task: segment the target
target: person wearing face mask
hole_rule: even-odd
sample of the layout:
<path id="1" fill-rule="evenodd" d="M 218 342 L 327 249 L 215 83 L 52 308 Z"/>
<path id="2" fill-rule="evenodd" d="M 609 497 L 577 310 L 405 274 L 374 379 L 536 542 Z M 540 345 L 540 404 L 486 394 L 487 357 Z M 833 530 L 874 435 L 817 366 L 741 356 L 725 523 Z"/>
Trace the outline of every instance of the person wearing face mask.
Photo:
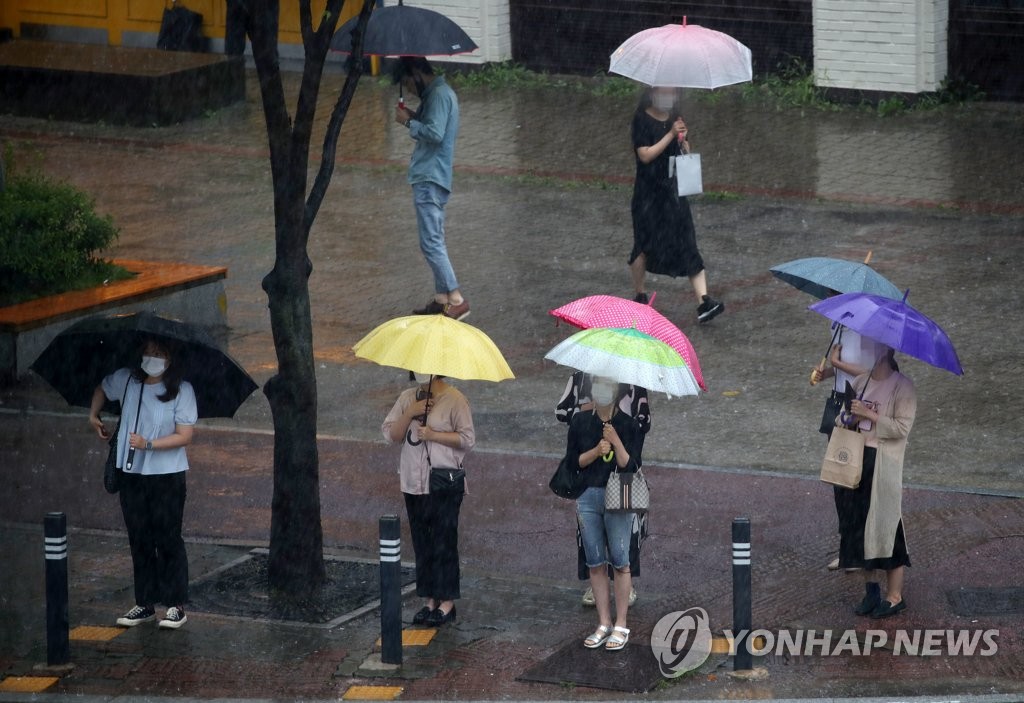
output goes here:
<path id="1" fill-rule="evenodd" d="M 381 431 L 389 442 L 402 444 L 399 465 L 400 489 L 404 498 L 415 557 L 416 594 L 425 600 L 422 607 L 413 617 L 413 624 L 438 627 L 456 618 L 455 600 L 460 598 L 460 574 L 458 544 L 458 522 L 465 486 L 458 486 L 456 491 L 431 489 L 431 468 L 463 469 L 463 458 L 475 446 L 475 430 L 468 400 L 459 390 L 447 383 L 444 377 L 414 374 L 417 385 L 402 392 L 383 422 Z"/>
<path id="2" fill-rule="evenodd" d="M 586 412 L 594 409 L 591 395 L 592 375 L 577 370 L 569 379 L 555 410 L 556 420 L 569 424 L 577 412 Z M 638 465 L 642 465 L 641 454 L 644 437 L 650 429 L 651 419 L 647 390 L 641 387 L 625 384 L 620 389 L 618 409 L 636 419 L 641 433 L 640 448 L 636 457 Z M 633 519 L 629 556 L 631 575 L 634 579 L 640 576 L 640 550 L 648 532 L 648 513 L 635 513 Z M 580 528 L 577 521 L 576 532 L 578 578 L 582 581 L 590 580 Z M 584 606 L 592 607 L 596 605 L 593 589 L 588 587 L 580 600 Z M 637 594 L 634 585 L 629 594 L 629 605 L 636 604 Z M 614 569 L 609 567 L 609 577 L 614 578 Z"/>
<path id="3" fill-rule="evenodd" d="M 677 92 L 671 88 L 653 87 L 645 91 L 634 114 L 631 131 L 636 167 L 636 172 L 631 207 L 634 235 L 633 247 L 628 260 L 637 302 L 647 303 L 649 299 L 645 290 L 647 272 L 675 277 L 687 276 L 697 299 L 697 319 L 701 324 L 709 321 L 724 311 L 724 303 L 709 296 L 705 266 L 697 246 L 694 223 L 687 198 L 678 196 L 675 181 L 670 176 L 669 166 L 670 158 L 690 151 L 687 126 L 676 108 Z"/>
<path id="4" fill-rule="evenodd" d="M 190 383 L 182 378 L 182 370 L 169 343 L 154 339 L 145 342 L 138 367 L 120 369 L 104 378 L 94 392 L 88 421 L 101 439 L 110 440 L 110 432 L 100 418 L 100 411 L 107 400 L 121 401 L 121 421 L 117 439 L 117 466 L 121 471 L 119 498 L 128 537 L 133 566 L 135 605 L 115 622 L 120 626 L 133 627 L 156 619 L 155 605 L 167 605 L 166 615 L 158 623 L 160 629 L 178 629 L 187 622 L 184 606 L 188 599 L 188 561 L 181 529 L 186 495 L 186 475 L 189 465 L 185 447 L 191 443 L 198 416 L 195 393 Z"/>
<path id="5" fill-rule="evenodd" d="M 903 464 L 908 435 L 915 420 L 917 401 L 915 389 L 911 380 L 899 372 L 892 349 L 885 346 L 869 372 L 858 376 L 852 384 L 858 396 L 850 402 L 849 418 L 841 415 L 837 421 L 855 425 L 866 435 L 861 482 L 856 489 L 838 488 L 845 494 L 837 503 L 840 507 L 840 547 L 839 566 L 848 571 L 861 571 L 866 594 L 854 610 L 856 615 L 883 618 L 892 616 L 907 608 L 903 593 L 905 567 L 910 566 L 901 509 Z M 880 588 L 879 570 L 886 573 L 886 593 L 883 599 Z"/>
<path id="6" fill-rule="evenodd" d="M 435 76 L 431 65 L 424 57 L 405 57 L 398 58 L 393 74 L 394 81 L 419 98 L 419 107 L 414 113 L 401 103 L 396 107 L 395 120 L 407 129 L 415 144 L 408 171 L 408 182 L 412 186 L 419 233 L 420 248 L 433 274 L 435 290 L 434 296 L 424 307 L 413 310 L 413 314 L 444 314 L 460 321 L 469 315 L 469 304 L 463 296 L 449 258 L 445 237 L 445 209 L 452 187 L 453 158 L 460 117 L 457 97 L 442 76 Z"/>
<path id="7" fill-rule="evenodd" d="M 566 457 L 575 459 L 585 489 L 576 501 L 577 515 L 599 621 L 596 630 L 585 638 L 583 645 L 591 649 L 602 647 L 615 651 L 625 648 L 630 634 L 627 620 L 632 583 L 629 555 L 633 517 L 630 513 L 605 513 L 605 488 L 612 471 L 635 472 L 639 467 L 638 460 L 643 435 L 636 420 L 618 408 L 621 386 L 609 379 L 595 378 L 591 386 L 592 409 L 588 412 L 577 412 L 570 422 L 567 441 Z M 608 576 L 608 565 L 615 569 L 614 588 L 615 613 L 611 609 L 611 582 Z"/>

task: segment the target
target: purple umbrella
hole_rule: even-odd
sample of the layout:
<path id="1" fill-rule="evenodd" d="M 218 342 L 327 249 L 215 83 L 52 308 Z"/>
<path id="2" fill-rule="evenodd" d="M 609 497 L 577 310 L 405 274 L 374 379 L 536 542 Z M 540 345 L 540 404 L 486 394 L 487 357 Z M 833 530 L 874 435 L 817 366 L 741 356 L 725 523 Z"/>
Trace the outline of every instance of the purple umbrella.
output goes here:
<path id="1" fill-rule="evenodd" d="M 958 375 L 963 375 L 963 370 L 953 345 L 946 334 L 939 325 L 906 302 L 906 293 L 901 301 L 870 294 L 853 292 L 835 296 L 810 305 L 809 309 L 845 326 L 860 334 L 892 348 L 897 351 Z"/>

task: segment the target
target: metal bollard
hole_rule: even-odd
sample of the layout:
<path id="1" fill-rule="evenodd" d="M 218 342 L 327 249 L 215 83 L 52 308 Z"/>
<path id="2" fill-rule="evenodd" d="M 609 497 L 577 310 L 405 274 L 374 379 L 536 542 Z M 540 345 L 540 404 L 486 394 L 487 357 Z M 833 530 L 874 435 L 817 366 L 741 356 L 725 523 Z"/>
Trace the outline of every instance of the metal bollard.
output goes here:
<path id="1" fill-rule="evenodd" d="M 748 646 L 752 624 L 751 561 L 751 526 L 748 518 L 735 518 L 732 523 L 733 605 L 733 629 L 736 639 L 734 643 L 734 671 L 752 670 L 753 656 Z"/>
<path id="2" fill-rule="evenodd" d="M 65 665 L 70 662 L 67 548 L 67 525 L 65 513 L 51 512 L 46 515 L 44 522 L 46 601 L 47 662 L 49 666 Z"/>
<path id="3" fill-rule="evenodd" d="M 402 665 L 401 583 L 400 570 L 401 549 L 400 522 L 397 515 L 385 515 L 379 519 L 380 545 L 381 628 L 381 662 L 388 664 Z"/>

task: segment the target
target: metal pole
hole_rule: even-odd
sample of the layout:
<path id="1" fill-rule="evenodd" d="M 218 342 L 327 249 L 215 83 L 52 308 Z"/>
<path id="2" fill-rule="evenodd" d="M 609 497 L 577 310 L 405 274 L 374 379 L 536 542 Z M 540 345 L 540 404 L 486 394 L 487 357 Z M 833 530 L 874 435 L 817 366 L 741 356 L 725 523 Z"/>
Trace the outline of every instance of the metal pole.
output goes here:
<path id="1" fill-rule="evenodd" d="M 46 599 L 47 664 L 51 666 L 64 665 L 70 662 L 69 631 L 67 545 L 67 525 L 65 513 L 51 512 L 46 515 L 44 522 Z"/>
<path id="2" fill-rule="evenodd" d="M 401 584 L 400 571 L 401 546 L 400 531 L 400 522 L 397 515 L 385 515 L 379 519 L 380 545 L 381 628 L 381 662 L 388 664 L 402 665 Z"/>
<path id="3" fill-rule="evenodd" d="M 752 628 L 751 559 L 751 526 L 748 518 L 735 518 L 732 523 L 733 605 L 733 630 L 735 639 L 734 648 L 734 671 L 751 670 L 753 657 L 748 646 L 750 633 Z"/>

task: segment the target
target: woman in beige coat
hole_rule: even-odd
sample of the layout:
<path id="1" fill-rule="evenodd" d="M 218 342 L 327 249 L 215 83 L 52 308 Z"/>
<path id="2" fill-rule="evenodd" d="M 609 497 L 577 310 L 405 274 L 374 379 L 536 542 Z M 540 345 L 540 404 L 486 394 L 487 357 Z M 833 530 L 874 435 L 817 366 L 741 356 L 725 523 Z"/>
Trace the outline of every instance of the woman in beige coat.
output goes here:
<path id="1" fill-rule="evenodd" d="M 903 525 L 901 508 L 903 463 L 908 435 L 915 419 L 917 401 L 913 383 L 899 372 L 892 349 L 886 347 L 871 371 L 856 378 L 854 384 L 859 397 L 851 402 L 850 412 L 865 437 L 865 448 L 861 483 L 857 489 L 839 489 L 844 492 L 840 514 L 840 567 L 846 569 L 863 569 L 866 596 L 854 610 L 856 614 L 880 618 L 891 616 L 907 608 L 903 596 L 904 568 L 910 565 Z M 882 599 L 878 570 L 886 571 L 886 596 Z"/>

